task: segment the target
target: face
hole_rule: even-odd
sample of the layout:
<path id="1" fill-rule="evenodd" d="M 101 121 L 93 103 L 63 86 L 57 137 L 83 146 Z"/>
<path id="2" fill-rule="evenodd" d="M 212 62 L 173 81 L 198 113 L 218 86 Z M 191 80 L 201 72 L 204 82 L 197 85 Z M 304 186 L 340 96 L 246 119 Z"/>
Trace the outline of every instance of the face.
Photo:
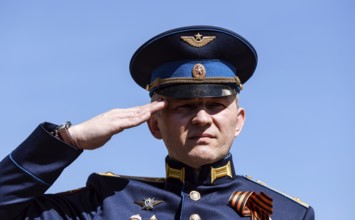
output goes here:
<path id="1" fill-rule="evenodd" d="M 194 168 L 198 168 L 203 165 L 215 162 L 225 157 L 229 151 L 235 137 L 239 134 L 244 123 L 244 110 L 237 107 L 236 100 L 235 95 L 223 97 L 214 98 L 180 99 L 166 98 L 168 103 L 167 107 L 159 112 L 152 116 L 148 123 L 150 129 L 153 135 L 159 139 L 163 139 L 168 151 L 169 157 L 184 163 Z"/>

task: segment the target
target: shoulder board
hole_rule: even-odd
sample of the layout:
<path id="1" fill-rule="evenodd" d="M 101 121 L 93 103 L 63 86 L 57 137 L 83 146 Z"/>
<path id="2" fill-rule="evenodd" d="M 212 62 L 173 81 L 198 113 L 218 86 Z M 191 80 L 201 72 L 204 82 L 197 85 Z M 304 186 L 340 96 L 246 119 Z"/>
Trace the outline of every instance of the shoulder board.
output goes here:
<path id="1" fill-rule="evenodd" d="M 306 203 L 304 202 L 299 198 L 297 197 L 293 197 L 276 189 L 269 186 L 263 182 L 259 180 L 253 180 L 253 178 L 251 176 L 245 175 L 244 178 L 250 181 L 263 186 L 269 189 L 290 199 L 291 200 L 292 200 L 307 208 L 311 207 Z"/>
<path id="2" fill-rule="evenodd" d="M 102 173 L 97 173 L 98 175 L 103 176 L 115 177 L 127 179 L 142 181 L 149 182 L 165 182 L 165 178 L 146 177 L 133 176 L 121 175 L 116 174 L 112 172 L 104 172 Z"/>

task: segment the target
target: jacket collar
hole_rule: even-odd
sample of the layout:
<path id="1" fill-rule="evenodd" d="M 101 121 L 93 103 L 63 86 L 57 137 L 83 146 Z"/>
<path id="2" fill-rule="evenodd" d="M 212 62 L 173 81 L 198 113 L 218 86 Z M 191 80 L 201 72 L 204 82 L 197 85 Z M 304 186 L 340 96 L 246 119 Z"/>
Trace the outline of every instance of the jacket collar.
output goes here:
<path id="1" fill-rule="evenodd" d="M 172 159 L 166 156 L 166 176 L 167 182 L 172 182 L 184 184 L 185 183 L 196 185 L 217 184 L 229 181 L 235 177 L 235 172 L 231 154 L 228 154 L 225 158 L 214 163 L 202 166 L 200 170 L 199 175 L 196 174 L 193 168 L 186 165 L 178 161 Z"/>

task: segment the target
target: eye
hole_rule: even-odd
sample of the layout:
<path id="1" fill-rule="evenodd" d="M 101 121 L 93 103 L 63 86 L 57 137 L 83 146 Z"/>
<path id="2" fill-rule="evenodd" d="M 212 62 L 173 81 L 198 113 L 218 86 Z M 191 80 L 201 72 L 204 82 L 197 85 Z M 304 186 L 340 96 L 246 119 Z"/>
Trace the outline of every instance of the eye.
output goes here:
<path id="1" fill-rule="evenodd" d="M 214 111 L 218 110 L 222 110 L 226 108 L 225 104 L 221 102 L 212 102 L 208 104 L 207 107 L 211 110 L 216 110 Z"/>
<path id="2" fill-rule="evenodd" d="M 185 111 L 193 109 L 195 107 L 191 104 L 180 104 L 182 105 L 177 105 L 175 108 L 175 110 L 181 111 Z"/>

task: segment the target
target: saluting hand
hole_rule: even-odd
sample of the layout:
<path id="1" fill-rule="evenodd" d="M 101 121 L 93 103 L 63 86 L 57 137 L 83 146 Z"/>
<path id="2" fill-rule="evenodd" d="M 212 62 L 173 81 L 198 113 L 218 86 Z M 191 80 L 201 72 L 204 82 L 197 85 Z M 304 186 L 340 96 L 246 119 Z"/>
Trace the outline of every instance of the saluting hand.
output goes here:
<path id="1" fill-rule="evenodd" d="M 151 115 L 167 106 L 167 103 L 164 101 L 156 101 L 142 106 L 124 109 L 114 109 L 99 115 L 89 120 L 79 124 L 71 126 L 68 131 L 72 137 L 78 148 L 83 149 L 88 149 L 90 150 L 98 148 L 105 144 L 114 135 L 124 130 L 124 129 L 134 127 L 141 124 L 149 119 Z"/>

